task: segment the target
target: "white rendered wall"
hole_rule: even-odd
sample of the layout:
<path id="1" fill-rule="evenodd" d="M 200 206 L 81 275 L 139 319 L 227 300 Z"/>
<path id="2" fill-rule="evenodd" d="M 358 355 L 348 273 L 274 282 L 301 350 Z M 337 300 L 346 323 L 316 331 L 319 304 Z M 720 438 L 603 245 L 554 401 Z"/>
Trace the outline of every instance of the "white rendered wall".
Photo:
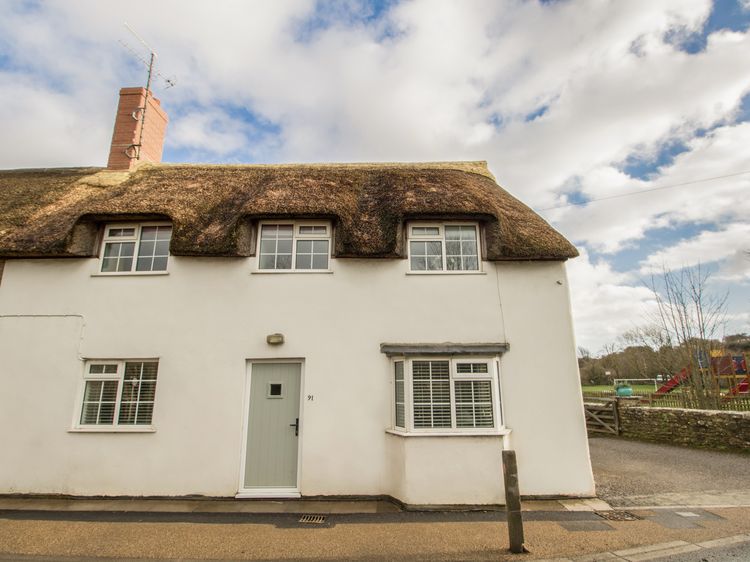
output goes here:
<path id="1" fill-rule="evenodd" d="M 384 433 L 390 423 L 391 363 L 379 350 L 379 343 L 508 342 L 511 350 L 501 357 L 501 381 L 506 425 L 512 429 L 511 443 L 517 449 L 522 494 L 591 495 L 593 490 L 575 356 L 564 263 L 551 262 L 483 264 L 485 275 L 406 275 L 406 260 L 332 260 L 333 274 L 252 274 L 255 259 L 170 257 L 169 275 L 107 277 L 94 275 L 99 261 L 92 259 L 7 261 L 0 288 L 0 442 L 6 460 L 0 464 L 0 493 L 52 493 L 86 495 L 186 495 L 232 496 L 238 491 L 247 359 L 304 359 L 303 395 L 315 398 L 302 401 L 301 494 L 389 494 L 409 504 L 501 503 L 500 437 L 400 437 Z M 82 387 L 83 359 L 159 358 L 159 368 L 153 433 L 70 433 Z M 275 348 L 265 343 L 266 334 L 283 332 L 287 342 Z"/>

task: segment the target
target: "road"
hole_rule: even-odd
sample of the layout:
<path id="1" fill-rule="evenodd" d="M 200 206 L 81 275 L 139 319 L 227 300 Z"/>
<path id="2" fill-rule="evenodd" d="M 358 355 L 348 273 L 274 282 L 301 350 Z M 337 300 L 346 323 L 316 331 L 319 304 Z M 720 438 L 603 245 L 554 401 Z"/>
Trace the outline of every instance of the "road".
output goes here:
<path id="1" fill-rule="evenodd" d="M 750 455 L 693 449 L 668 445 L 601 437 L 590 439 L 590 449 L 598 496 L 615 507 L 688 506 L 750 506 Z"/>

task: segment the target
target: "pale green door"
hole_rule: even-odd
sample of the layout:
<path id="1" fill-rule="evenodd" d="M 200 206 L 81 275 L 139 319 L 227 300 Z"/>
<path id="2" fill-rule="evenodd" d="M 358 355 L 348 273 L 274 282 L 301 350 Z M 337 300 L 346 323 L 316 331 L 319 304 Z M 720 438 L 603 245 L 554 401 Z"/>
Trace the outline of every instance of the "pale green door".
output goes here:
<path id="1" fill-rule="evenodd" d="M 248 418 L 244 484 L 244 488 L 297 488 L 297 470 L 299 423 L 299 403 L 301 368 L 301 363 L 252 363 L 251 368 L 251 383 Z"/>

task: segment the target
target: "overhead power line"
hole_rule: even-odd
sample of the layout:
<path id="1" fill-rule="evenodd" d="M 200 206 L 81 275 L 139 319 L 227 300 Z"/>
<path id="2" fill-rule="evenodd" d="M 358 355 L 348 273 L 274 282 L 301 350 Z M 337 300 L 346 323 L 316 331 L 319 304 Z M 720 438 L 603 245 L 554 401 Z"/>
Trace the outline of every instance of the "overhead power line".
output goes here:
<path id="1" fill-rule="evenodd" d="M 578 203 L 571 203 L 540 209 L 544 211 L 577 206 L 584 206 L 595 202 L 626 197 L 679 187 L 738 176 L 746 174 L 750 174 L 750 170 L 706 178 L 705 178 L 674 184 L 662 186 L 636 191 L 613 195 L 592 199 Z"/>

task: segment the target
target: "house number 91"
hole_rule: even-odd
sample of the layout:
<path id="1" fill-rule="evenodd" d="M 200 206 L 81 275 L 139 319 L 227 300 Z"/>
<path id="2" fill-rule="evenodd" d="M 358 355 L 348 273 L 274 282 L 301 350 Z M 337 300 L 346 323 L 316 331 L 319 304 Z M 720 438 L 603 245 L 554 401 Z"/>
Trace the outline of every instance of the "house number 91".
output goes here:
<path id="1" fill-rule="evenodd" d="M 314 395 L 310 394 L 307 395 L 307 400 L 310 401 L 314 401 Z"/>

